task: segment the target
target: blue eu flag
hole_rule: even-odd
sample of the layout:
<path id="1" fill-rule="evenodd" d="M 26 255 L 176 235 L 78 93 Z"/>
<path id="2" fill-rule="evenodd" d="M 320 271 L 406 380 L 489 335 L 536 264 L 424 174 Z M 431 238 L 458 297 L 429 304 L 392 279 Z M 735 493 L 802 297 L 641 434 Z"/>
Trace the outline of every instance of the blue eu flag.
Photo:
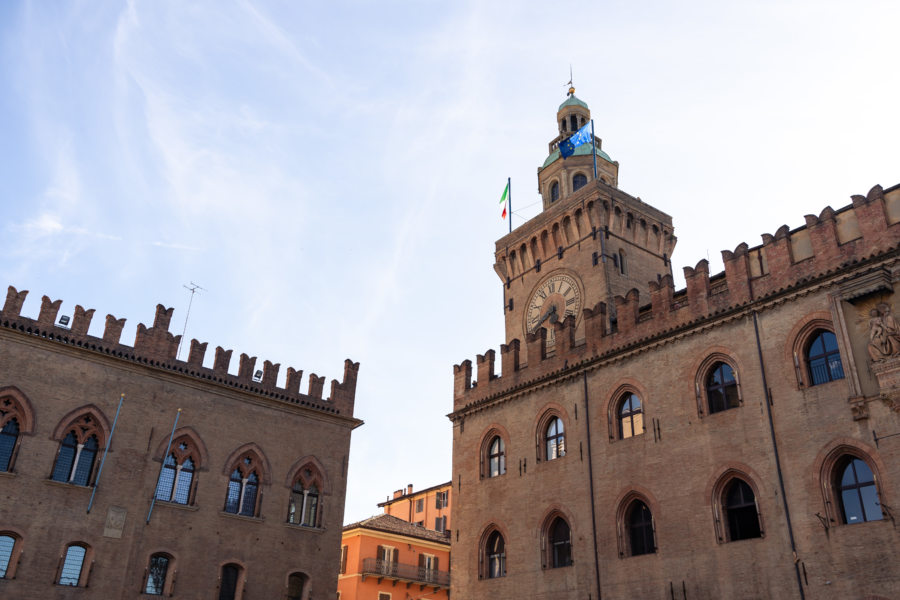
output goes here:
<path id="1" fill-rule="evenodd" d="M 563 158 L 564 159 L 574 154 L 575 148 L 583 144 L 591 141 L 590 126 L 590 122 L 581 128 L 572 136 L 559 144 L 560 153 Z"/>

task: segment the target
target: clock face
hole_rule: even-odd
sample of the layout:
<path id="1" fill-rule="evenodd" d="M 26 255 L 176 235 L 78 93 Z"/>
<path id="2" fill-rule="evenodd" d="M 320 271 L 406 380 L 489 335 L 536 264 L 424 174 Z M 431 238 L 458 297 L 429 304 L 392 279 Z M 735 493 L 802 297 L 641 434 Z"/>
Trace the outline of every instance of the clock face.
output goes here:
<path id="1" fill-rule="evenodd" d="M 582 306 L 582 296 L 579 285 L 572 276 L 565 274 L 557 274 L 551 276 L 539 284 L 530 299 L 525 314 L 525 328 L 528 333 L 533 333 L 539 327 L 545 327 L 548 331 L 547 339 L 549 345 L 555 342 L 552 324 L 561 321 L 569 315 L 575 316 L 576 320 L 580 318 Z"/>

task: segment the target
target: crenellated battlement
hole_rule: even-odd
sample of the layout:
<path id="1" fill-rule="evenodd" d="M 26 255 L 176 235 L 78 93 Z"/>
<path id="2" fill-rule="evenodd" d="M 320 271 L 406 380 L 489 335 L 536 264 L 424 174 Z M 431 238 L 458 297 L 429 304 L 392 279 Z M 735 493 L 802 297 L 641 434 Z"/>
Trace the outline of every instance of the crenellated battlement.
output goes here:
<path id="1" fill-rule="evenodd" d="M 6 300 L 0 315 L 0 327 L 17 331 L 44 339 L 191 377 L 208 381 L 316 410 L 352 418 L 359 364 L 345 359 L 343 381 L 332 380 L 328 399 L 322 399 L 326 378 L 310 373 L 307 393 L 300 393 L 303 372 L 288 367 L 285 388 L 278 388 L 276 383 L 281 364 L 264 360 L 261 377 L 255 377 L 257 357 L 240 354 L 237 376 L 228 373 L 233 351 L 216 347 L 212 368 L 203 367 L 203 363 L 208 345 L 192 338 L 187 361 L 176 360 L 181 337 L 171 334 L 169 328 L 174 309 L 157 305 L 153 326 L 148 328 L 142 323 L 138 324 L 133 348 L 122 344 L 120 340 L 126 319 L 107 314 L 102 338 L 87 335 L 95 310 L 76 305 L 70 328 L 56 323 L 62 300 L 53 301 L 47 296 L 43 296 L 38 319 L 23 317 L 21 311 L 28 292 L 9 286 Z"/>
<path id="2" fill-rule="evenodd" d="M 648 283 L 649 298 L 641 296 L 637 288 L 614 298 L 616 321 L 611 331 L 607 326 L 608 307 L 602 302 L 583 310 L 584 338 L 575 341 L 575 319 L 571 316 L 553 325 L 556 343 L 548 348 L 546 329 L 539 328 L 524 339 L 527 363 L 520 361 L 520 340 L 515 339 L 501 346 L 502 377 L 494 372 L 494 351 L 490 350 L 477 358 L 477 380 L 472 381 L 472 363 L 468 360 L 454 366 L 454 412 L 463 410 L 551 374 L 591 361 L 610 358 L 653 340 L 741 310 L 754 303 L 763 302 L 816 282 L 820 278 L 861 263 L 900 251 L 900 184 L 886 190 L 877 184 L 865 196 L 853 195 L 851 204 L 836 211 L 827 206 L 818 216 L 807 215 L 803 226 L 792 230 L 786 225 L 779 227 L 774 234 L 762 234 L 762 244 L 751 248 L 743 242 L 732 251 L 722 250 L 724 271 L 710 277 L 708 260 L 701 260 L 693 267 L 684 267 L 685 289 L 676 291 L 670 275 Z"/>

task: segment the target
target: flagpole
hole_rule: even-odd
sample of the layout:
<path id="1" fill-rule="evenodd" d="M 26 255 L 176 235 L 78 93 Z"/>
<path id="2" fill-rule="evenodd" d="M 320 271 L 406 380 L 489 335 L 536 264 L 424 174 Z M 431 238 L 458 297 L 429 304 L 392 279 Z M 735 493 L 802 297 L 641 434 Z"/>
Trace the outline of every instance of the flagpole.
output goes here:
<path id="1" fill-rule="evenodd" d="M 162 475 L 162 471 L 165 467 L 166 461 L 168 457 L 174 434 L 182 409 L 178 408 L 166 450 L 162 458 L 162 464 L 160 472 L 160 476 Z M 159 479 L 158 478 L 157 483 L 154 487 L 153 495 L 149 511 L 147 516 L 146 523 L 149 524 L 155 503 Z"/>
<path id="2" fill-rule="evenodd" d="M 593 171 L 594 179 L 597 180 L 597 172 L 596 149 L 596 145 L 594 131 L 594 121 L 595 120 L 591 119 L 591 135 L 592 145 L 593 167 Z"/>
<path id="3" fill-rule="evenodd" d="M 507 198 L 509 213 L 509 231 L 511 234 L 512 226 L 511 222 L 512 218 L 511 197 L 511 177 L 508 177 L 508 198 Z"/>
<path id="4" fill-rule="evenodd" d="M 100 478 L 108 453 L 112 438 L 114 434 L 117 422 L 125 395 L 120 393 L 120 398 L 113 424 L 106 446 L 104 453 L 93 488 L 93 489 L 86 513 L 90 513 Z"/>

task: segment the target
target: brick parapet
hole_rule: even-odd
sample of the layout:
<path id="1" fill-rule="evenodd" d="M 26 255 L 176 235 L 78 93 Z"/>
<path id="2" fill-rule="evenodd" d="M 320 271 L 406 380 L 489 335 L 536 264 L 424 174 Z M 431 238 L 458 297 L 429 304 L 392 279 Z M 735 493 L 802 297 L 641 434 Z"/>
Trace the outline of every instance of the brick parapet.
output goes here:
<path id="1" fill-rule="evenodd" d="M 138 324 L 134 347 L 121 344 L 120 338 L 126 320 L 107 315 L 103 335 L 99 338 L 87 333 L 95 311 L 76 306 L 72 322 L 69 328 L 56 324 L 62 301 L 43 296 L 38 319 L 21 316 L 21 310 L 28 292 L 9 286 L 6 300 L 0 315 L 0 327 L 86 351 L 96 353 L 201 380 L 242 390 L 246 392 L 327 413 L 352 418 L 359 364 L 345 359 L 343 381 L 332 380 L 330 394 L 326 400 L 322 397 L 326 378 L 310 373 L 308 394 L 299 393 L 303 372 L 288 367 L 285 388 L 277 388 L 276 381 L 281 364 L 264 361 L 261 378 L 254 377 L 257 358 L 242 353 L 237 375 L 228 374 L 232 352 L 217 346 L 212 368 L 202 367 L 208 343 L 192 339 L 187 361 L 177 360 L 177 352 L 181 337 L 171 334 L 168 329 L 174 309 L 157 305 L 153 327 L 148 328 L 142 323 Z"/>
<path id="2" fill-rule="evenodd" d="M 702 260 L 694 267 L 684 267 L 686 289 L 675 291 L 670 276 L 649 284 L 649 304 L 641 305 L 637 288 L 614 298 L 617 317 L 614 328 L 607 330 L 607 306 L 601 302 L 592 308 L 584 308 L 585 338 L 576 342 L 568 339 L 567 322 L 554 323 L 556 344 L 548 348 L 545 329 L 540 328 L 524 340 L 530 364 L 519 363 L 519 340 L 515 339 L 501 347 L 503 373 L 498 376 L 492 371 L 486 381 L 479 371 L 479 381 L 472 382 L 471 360 L 454 367 L 454 414 L 532 382 L 577 365 L 614 356 L 635 345 L 759 304 L 766 303 L 779 296 L 812 284 L 818 279 L 844 269 L 896 252 L 900 243 L 900 218 L 890 222 L 886 196 L 890 196 L 895 215 L 900 213 L 900 188 L 899 184 L 886 191 L 880 186 L 873 187 L 866 196 L 852 196 L 853 204 L 836 211 L 827 206 L 818 217 L 807 215 L 805 225 L 794 230 L 782 225 L 774 235 L 762 234 L 762 245 L 751 248 L 742 243 L 733 251 L 722 251 L 725 271 L 710 277 L 707 260 Z M 757 261 L 755 274 L 751 261 Z"/>

